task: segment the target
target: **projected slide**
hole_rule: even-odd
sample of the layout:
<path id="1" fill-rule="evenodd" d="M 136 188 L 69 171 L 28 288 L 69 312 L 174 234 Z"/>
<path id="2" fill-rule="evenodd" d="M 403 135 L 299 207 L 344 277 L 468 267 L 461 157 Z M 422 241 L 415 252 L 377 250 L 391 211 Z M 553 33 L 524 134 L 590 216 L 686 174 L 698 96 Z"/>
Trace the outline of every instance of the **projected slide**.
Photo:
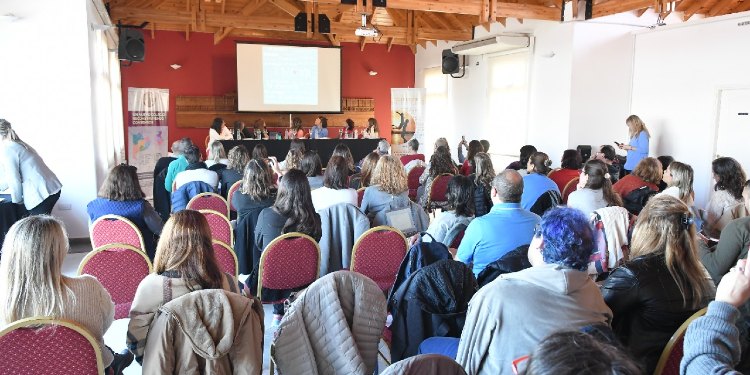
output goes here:
<path id="1" fill-rule="evenodd" d="M 262 50 L 263 68 L 263 102 L 267 105 L 318 105 L 318 50 L 313 48 L 303 48 L 268 46 L 264 46 Z"/>

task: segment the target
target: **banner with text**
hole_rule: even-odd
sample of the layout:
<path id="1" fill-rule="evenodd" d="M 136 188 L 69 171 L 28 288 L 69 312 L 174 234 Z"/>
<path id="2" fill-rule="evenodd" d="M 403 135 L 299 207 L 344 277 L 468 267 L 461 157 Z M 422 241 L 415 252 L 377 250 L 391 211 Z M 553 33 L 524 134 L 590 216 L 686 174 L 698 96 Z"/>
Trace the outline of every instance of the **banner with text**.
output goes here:
<path id="1" fill-rule="evenodd" d="M 406 144 L 410 139 L 415 138 L 420 142 L 420 149 L 422 147 L 424 136 L 425 102 L 426 90 L 422 88 L 418 89 L 412 88 L 391 88 L 392 132 L 392 138 L 391 142 L 394 149 L 394 154 L 407 153 L 407 148 Z"/>
<path id="2" fill-rule="evenodd" d="M 129 87 L 128 92 L 128 132 L 127 139 L 129 164 L 137 167 L 141 187 L 148 197 L 152 196 L 153 176 L 153 171 L 157 160 L 168 154 L 168 133 L 167 120 L 169 104 L 169 90 L 154 88 L 137 88 Z"/>

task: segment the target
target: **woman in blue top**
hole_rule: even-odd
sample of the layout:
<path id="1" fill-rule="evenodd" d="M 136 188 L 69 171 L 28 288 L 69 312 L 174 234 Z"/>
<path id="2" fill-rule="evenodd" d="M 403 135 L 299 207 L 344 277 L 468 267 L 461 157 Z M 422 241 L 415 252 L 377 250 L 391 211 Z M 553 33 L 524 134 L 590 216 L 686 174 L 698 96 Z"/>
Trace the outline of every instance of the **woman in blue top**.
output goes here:
<path id="1" fill-rule="evenodd" d="M 627 159 L 623 168 L 626 174 L 629 174 L 642 159 L 648 157 L 649 149 L 649 143 L 650 133 L 641 119 L 635 115 L 631 115 L 626 119 L 626 123 L 629 129 L 629 135 L 630 139 L 629 144 L 617 143 L 619 148 L 627 151 Z"/>
<path id="2" fill-rule="evenodd" d="M 550 167 L 552 163 L 547 154 L 540 152 L 535 152 L 529 159 L 527 163 L 527 175 L 523 177 L 524 186 L 521 201 L 521 207 L 526 210 L 530 210 L 541 196 L 548 191 L 555 191 L 559 197 L 560 192 L 556 183 L 547 176 L 551 169 Z"/>

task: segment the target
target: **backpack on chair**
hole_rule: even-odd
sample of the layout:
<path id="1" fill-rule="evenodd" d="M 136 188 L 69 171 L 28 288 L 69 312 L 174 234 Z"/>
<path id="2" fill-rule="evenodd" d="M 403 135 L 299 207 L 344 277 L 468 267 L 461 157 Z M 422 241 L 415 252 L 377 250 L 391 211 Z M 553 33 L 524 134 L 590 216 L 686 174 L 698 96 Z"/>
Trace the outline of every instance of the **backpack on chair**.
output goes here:
<path id="1" fill-rule="evenodd" d="M 435 240 L 433 236 L 426 232 L 420 232 L 417 241 L 409 249 L 401 264 L 395 281 L 390 293 L 391 295 L 398 289 L 399 285 L 409 277 L 413 273 L 419 269 L 444 259 L 453 259 L 446 245 Z M 423 240 L 423 236 L 427 236 L 432 240 L 428 242 Z"/>

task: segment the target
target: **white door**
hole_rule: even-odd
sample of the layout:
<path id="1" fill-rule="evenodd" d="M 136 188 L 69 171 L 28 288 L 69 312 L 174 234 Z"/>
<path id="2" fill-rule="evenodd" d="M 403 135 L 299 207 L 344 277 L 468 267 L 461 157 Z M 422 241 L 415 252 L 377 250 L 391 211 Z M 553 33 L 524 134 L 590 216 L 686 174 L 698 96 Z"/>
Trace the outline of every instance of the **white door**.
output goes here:
<path id="1" fill-rule="evenodd" d="M 750 148 L 748 142 L 750 139 L 750 89 L 728 89 L 721 91 L 720 97 L 716 144 L 716 153 L 715 157 L 722 157 L 726 156 L 734 158 L 742 165 L 746 172 L 750 170 Z"/>

